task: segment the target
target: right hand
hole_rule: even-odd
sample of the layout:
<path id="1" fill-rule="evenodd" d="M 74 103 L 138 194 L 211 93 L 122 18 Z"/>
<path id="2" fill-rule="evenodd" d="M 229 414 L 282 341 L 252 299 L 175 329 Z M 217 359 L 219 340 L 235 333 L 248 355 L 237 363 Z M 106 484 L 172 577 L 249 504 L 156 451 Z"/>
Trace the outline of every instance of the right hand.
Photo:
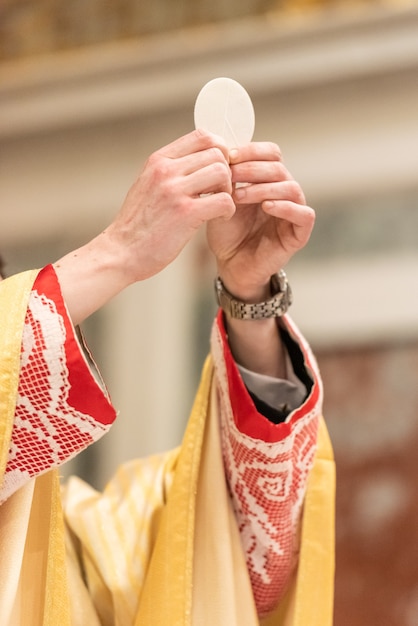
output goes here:
<path id="1" fill-rule="evenodd" d="M 231 197 L 232 189 L 231 172 L 228 161 L 228 150 L 222 139 L 210 133 L 198 130 L 185 135 L 154 153 L 148 159 L 142 171 L 132 186 L 117 217 L 104 233 L 115 248 L 118 261 L 131 282 L 145 279 L 156 274 L 173 261 L 202 224 L 214 218 L 229 218 L 235 213 L 235 205 Z"/>
<path id="2" fill-rule="evenodd" d="M 129 191 L 121 209 L 112 223 L 100 234 L 84 246 L 70 253 L 55 263 L 55 267 L 67 307 L 74 324 L 80 323 L 130 284 L 151 277 L 162 270 L 175 259 L 202 223 L 215 218 L 229 218 L 235 213 L 235 205 L 232 198 L 232 178 L 228 160 L 228 151 L 222 139 L 212 134 L 201 131 L 195 131 L 182 137 L 151 155 Z"/>

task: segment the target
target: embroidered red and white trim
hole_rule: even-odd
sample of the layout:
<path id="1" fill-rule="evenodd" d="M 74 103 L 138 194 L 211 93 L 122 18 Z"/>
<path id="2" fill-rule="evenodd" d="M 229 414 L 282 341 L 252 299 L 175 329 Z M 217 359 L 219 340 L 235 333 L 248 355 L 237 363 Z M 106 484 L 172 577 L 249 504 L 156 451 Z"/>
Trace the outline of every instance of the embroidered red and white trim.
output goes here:
<path id="1" fill-rule="evenodd" d="M 218 372 L 221 418 L 222 446 L 226 477 L 236 518 L 238 523 L 258 613 L 261 617 L 272 611 L 286 592 L 296 565 L 299 546 L 299 528 L 308 474 L 312 466 L 316 447 L 318 424 L 322 402 L 322 390 L 313 359 L 307 346 L 303 346 L 308 367 L 314 375 L 314 385 L 310 395 L 302 407 L 290 414 L 284 424 L 272 424 L 257 412 L 248 394 L 242 393 L 242 383 L 225 340 L 222 322 L 219 317 L 212 336 L 212 350 Z"/>
<path id="2" fill-rule="evenodd" d="M 8 461 L 1 491 L 1 501 L 6 499 L 31 478 L 60 465 L 100 438 L 109 428 L 116 414 L 106 395 L 93 377 L 82 351 L 76 339 L 61 298 L 56 295 L 57 286 L 55 274 L 52 268 L 38 279 L 30 296 L 23 333 L 21 353 L 21 367 L 14 423 Z M 91 389 L 96 399 L 96 412 L 91 413 L 91 399 L 87 398 Z M 54 292 L 54 300 L 40 290 L 48 290 L 49 286 Z"/>

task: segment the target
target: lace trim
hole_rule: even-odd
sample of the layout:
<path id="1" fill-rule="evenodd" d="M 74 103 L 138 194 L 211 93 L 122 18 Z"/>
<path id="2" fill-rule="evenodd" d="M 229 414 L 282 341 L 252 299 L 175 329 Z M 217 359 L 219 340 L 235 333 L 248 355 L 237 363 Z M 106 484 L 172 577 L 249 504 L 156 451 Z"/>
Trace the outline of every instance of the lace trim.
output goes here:
<path id="1" fill-rule="evenodd" d="M 239 431 L 232 412 L 226 367 L 221 336 L 216 326 L 212 335 L 212 346 L 219 382 L 218 391 L 221 410 L 222 443 L 226 477 L 238 525 L 259 615 L 266 615 L 277 605 L 287 588 L 296 565 L 299 546 L 299 526 L 308 476 L 315 455 L 320 405 L 318 400 L 311 409 L 301 414 L 298 408 L 298 418 L 292 421 L 292 413 L 288 419 L 289 433 L 277 442 L 266 442 L 249 436 Z"/>
<path id="2" fill-rule="evenodd" d="M 109 428 L 90 415 L 72 406 L 69 399 L 71 388 L 65 348 L 66 332 L 63 316 L 59 313 L 55 302 L 34 290 L 31 294 L 23 333 L 20 376 L 15 418 L 8 462 L 1 495 L 2 500 L 7 498 L 30 478 L 58 466 L 73 457 L 83 449 L 101 437 Z"/>

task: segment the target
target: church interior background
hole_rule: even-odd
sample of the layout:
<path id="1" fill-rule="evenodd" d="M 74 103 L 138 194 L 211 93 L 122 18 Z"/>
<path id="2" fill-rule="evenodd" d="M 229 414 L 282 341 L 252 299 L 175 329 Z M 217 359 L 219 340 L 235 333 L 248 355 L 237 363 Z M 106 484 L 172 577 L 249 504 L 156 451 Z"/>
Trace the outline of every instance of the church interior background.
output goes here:
<path id="1" fill-rule="evenodd" d="M 296 298 L 291 312 L 316 352 L 325 383 L 325 412 L 334 444 L 338 470 L 335 626 L 416 626 L 418 622 L 418 454 L 418 2 L 409 0 L 209 0 L 107 0 L 3 0 L 0 9 L 0 247 L 11 272 L 48 263 L 102 229 L 117 211 L 130 184 L 148 154 L 193 128 L 193 104 L 199 90 L 210 78 L 227 75 L 241 82 L 252 96 L 256 114 L 256 138 L 279 142 L 287 165 L 303 187 L 318 216 L 311 244 L 286 268 Z M 146 283 L 133 286 L 88 322 L 85 329 L 121 417 L 111 434 L 69 467 L 100 487 L 121 461 L 178 445 L 206 351 L 214 306 L 212 288 L 214 269 L 201 233 L 169 269 Z"/>

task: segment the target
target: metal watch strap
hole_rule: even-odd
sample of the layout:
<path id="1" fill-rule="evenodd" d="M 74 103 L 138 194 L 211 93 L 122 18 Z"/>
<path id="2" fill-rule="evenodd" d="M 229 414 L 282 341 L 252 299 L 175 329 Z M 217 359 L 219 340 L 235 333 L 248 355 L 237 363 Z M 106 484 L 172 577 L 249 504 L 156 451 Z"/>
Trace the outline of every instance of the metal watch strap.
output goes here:
<path id="1" fill-rule="evenodd" d="M 227 291 L 219 277 L 215 278 L 215 290 L 217 301 L 220 307 L 233 318 L 247 320 L 257 320 L 274 317 L 279 317 L 286 313 L 292 301 L 292 294 L 291 289 L 284 271 L 280 270 L 279 272 L 271 277 L 270 281 L 272 297 L 265 301 L 258 303 L 246 303 L 237 299 Z"/>

